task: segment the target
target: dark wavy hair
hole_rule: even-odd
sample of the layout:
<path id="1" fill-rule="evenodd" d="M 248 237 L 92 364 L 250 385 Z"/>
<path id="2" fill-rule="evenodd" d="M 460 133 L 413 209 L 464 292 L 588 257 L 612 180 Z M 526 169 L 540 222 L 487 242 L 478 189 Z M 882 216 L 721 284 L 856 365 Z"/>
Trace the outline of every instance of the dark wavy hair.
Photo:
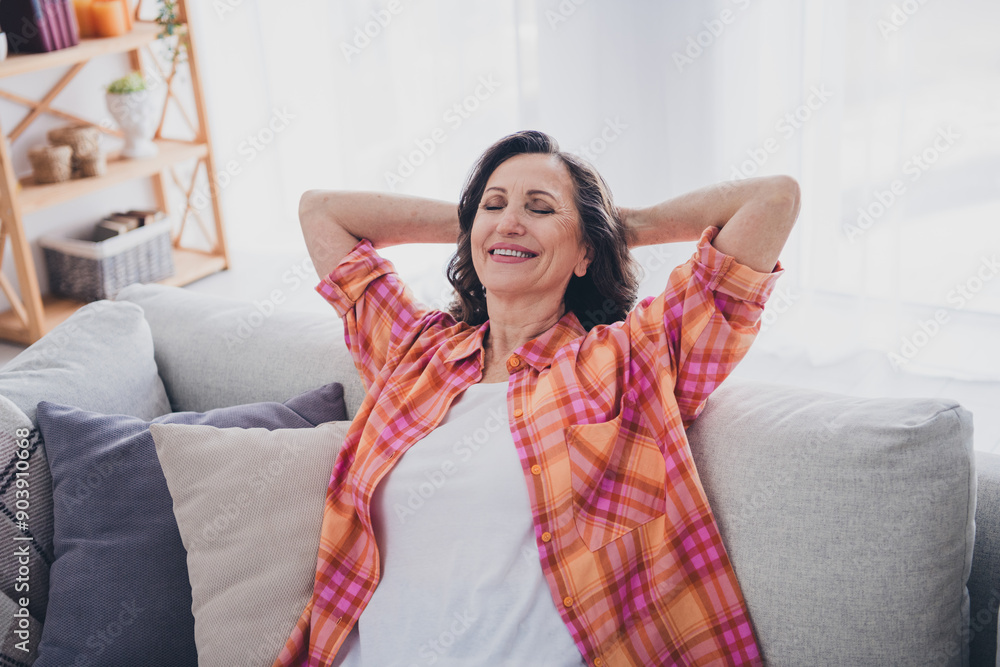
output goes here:
<path id="1" fill-rule="evenodd" d="M 610 190 L 604 180 L 592 165 L 577 156 L 561 151 L 555 139 L 540 131 L 529 130 L 515 133 L 502 138 L 487 149 L 472 168 L 463 188 L 458 207 L 460 229 L 457 248 L 448 265 L 447 276 L 456 293 L 447 311 L 457 320 L 477 327 L 488 319 L 485 292 L 474 267 L 471 250 L 471 233 L 475 216 L 489 178 L 500 164 L 512 157 L 523 154 L 555 155 L 567 167 L 575 187 L 574 198 L 579 215 L 584 242 L 595 252 L 585 276 L 572 275 L 565 291 L 564 302 L 568 311 L 573 311 L 588 332 L 593 326 L 623 320 L 636 301 L 639 280 L 637 265 L 628 248 L 629 234 L 614 205 Z"/>

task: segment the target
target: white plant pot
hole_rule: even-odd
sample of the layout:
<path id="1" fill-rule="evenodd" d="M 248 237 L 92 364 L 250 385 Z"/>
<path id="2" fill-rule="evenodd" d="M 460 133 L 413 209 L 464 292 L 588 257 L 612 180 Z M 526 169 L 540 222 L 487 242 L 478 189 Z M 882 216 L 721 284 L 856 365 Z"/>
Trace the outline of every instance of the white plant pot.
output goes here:
<path id="1" fill-rule="evenodd" d="M 152 140 L 158 126 L 160 106 L 157 100 L 149 90 L 123 94 L 106 93 L 106 101 L 109 111 L 125 134 L 125 145 L 122 151 L 122 156 L 128 158 L 147 158 L 157 155 L 158 148 Z"/>

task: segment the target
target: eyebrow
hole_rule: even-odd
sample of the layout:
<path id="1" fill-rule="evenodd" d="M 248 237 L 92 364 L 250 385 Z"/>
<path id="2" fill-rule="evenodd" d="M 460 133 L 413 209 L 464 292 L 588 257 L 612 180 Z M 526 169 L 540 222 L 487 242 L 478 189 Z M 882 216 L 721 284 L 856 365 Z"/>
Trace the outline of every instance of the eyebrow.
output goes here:
<path id="1" fill-rule="evenodd" d="M 553 199 L 557 198 L 555 196 L 547 191 L 535 189 L 530 190 L 525 193 L 529 195 L 536 194 L 543 194 L 553 198 Z M 505 194 L 507 193 L 506 189 L 498 186 L 491 186 L 484 191 L 484 193 L 490 190 L 499 190 Z"/>

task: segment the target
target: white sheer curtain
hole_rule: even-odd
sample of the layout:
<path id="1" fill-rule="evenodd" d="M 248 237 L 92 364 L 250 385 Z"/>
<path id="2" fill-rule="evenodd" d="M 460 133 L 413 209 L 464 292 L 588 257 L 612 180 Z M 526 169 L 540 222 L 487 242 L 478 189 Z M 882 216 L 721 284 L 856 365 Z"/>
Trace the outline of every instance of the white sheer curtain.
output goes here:
<path id="1" fill-rule="evenodd" d="M 300 192 L 315 187 L 392 191 L 455 200 L 473 159 L 496 138 L 520 128 L 540 128 L 598 165 L 622 205 L 645 205 L 705 184 L 748 175 L 791 173 L 803 184 L 803 213 L 781 259 L 788 271 L 768 309 L 757 346 L 829 364 L 861 350 L 878 350 L 904 371 L 999 379 L 1000 355 L 992 344 L 1000 327 L 1000 281 L 994 255 L 1000 251 L 1000 44 L 991 34 L 1000 21 L 1000 5 L 983 0 L 956 0 L 946 3 L 845 1 L 731 0 L 698 3 L 591 0 L 511 0 L 491 3 L 288 0 L 227 0 L 199 5 L 216 148 L 243 166 L 223 193 L 234 246 L 302 247 L 294 216 Z M 449 293 L 443 270 L 451 250 L 442 246 L 392 248 L 386 252 L 421 298 L 440 307 Z M 646 271 L 643 295 L 659 292 L 670 269 L 690 256 L 693 243 L 635 250 Z M 251 162 L 238 148 L 282 109 L 294 117 Z"/>

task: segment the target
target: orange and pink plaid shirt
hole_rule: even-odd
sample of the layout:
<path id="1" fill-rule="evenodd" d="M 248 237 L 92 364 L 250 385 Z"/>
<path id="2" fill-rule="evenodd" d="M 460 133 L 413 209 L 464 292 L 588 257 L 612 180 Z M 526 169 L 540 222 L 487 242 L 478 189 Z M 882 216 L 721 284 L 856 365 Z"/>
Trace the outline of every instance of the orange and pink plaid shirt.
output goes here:
<path id="1" fill-rule="evenodd" d="M 665 291 L 638 303 L 623 321 L 586 330 L 569 311 L 551 329 L 515 350 L 507 360 L 509 425 L 520 458 L 532 508 L 538 554 L 554 602 L 583 657 L 590 665 L 761 665 L 761 659 L 742 594 L 697 473 L 685 433 L 711 393 L 742 359 L 757 334 L 763 305 L 783 270 L 779 261 L 770 274 L 756 272 L 710 245 L 720 228 L 707 227 L 691 259 L 672 271 Z M 368 392 L 335 462 L 327 494 L 313 595 L 274 666 L 329 666 L 378 584 L 381 564 L 372 526 L 371 502 L 374 490 L 408 448 L 434 429 L 458 395 L 483 377 L 483 342 L 490 322 L 473 327 L 418 302 L 390 264 L 363 238 L 317 288 L 344 319 L 345 339 Z"/>

